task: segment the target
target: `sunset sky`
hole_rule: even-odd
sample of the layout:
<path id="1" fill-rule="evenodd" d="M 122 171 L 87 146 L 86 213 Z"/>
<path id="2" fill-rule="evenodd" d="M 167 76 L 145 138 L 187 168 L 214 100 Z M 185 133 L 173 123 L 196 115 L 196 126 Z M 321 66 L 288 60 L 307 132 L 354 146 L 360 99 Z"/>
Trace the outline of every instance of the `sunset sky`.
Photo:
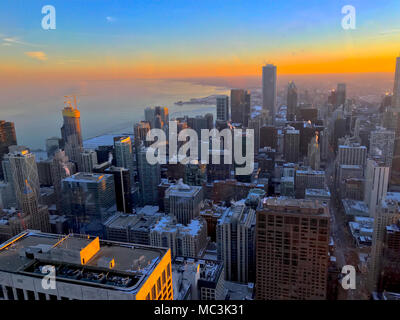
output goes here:
<path id="1" fill-rule="evenodd" d="M 170 78 L 259 75 L 264 62 L 277 64 L 279 74 L 297 74 L 361 72 L 394 72 L 395 58 L 400 52 L 400 1 L 352 0 L 341 1 L 333 0 L 280 1 L 268 0 L 259 1 L 229 0 L 90 0 L 86 1 L 64 0 L 39 1 L 35 0 L 1 0 L 0 5 L 0 71 L 4 79 L 22 79 L 34 77 L 55 78 L 76 78 L 83 77 L 92 79 L 133 78 Z M 44 5 L 53 5 L 56 9 L 56 30 L 42 30 L 41 25 L 42 15 L 41 10 Z M 341 26 L 342 15 L 341 10 L 344 5 L 353 5 L 356 9 L 356 30 L 344 30 Z"/>

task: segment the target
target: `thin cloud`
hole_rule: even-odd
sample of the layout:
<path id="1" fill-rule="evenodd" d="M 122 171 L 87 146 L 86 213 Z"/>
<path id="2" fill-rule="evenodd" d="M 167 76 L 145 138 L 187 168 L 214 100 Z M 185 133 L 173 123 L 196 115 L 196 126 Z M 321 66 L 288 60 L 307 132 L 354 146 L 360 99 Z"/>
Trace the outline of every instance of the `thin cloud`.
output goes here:
<path id="1" fill-rule="evenodd" d="M 17 45 L 29 46 L 36 47 L 40 45 L 30 43 L 23 41 L 16 37 L 2 37 L 2 41 L 3 41 L 2 45 L 6 46 Z"/>
<path id="2" fill-rule="evenodd" d="M 106 17 L 107 22 L 111 23 L 117 20 L 113 17 L 109 16 Z"/>
<path id="3" fill-rule="evenodd" d="M 40 51 L 32 51 L 30 52 L 25 52 L 25 55 L 34 59 L 36 59 L 42 61 L 46 61 L 48 58 L 46 54 L 44 52 Z"/>

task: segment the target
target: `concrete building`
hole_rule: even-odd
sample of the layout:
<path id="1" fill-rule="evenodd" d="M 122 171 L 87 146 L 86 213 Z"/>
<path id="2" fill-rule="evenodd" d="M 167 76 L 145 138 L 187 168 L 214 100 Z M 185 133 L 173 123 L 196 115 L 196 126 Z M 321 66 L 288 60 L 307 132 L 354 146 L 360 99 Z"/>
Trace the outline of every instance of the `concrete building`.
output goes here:
<path id="1" fill-rule="evenodd" d="M 256 239 L 256 289 L 255 298 L 259 300 L 325 300 L 327 295 L 327 283 L 329 260 L 329 246 L 330 216 L 328 207 L 315 200 L 282 199 L 276 198 L 266 198 L 261 209 L 257 210 Z"/>
<path id="2" fill-rule="evenodd" d="M 149 214 L 142 213 L 132 214 L 127 215 L 127 214 L 116 213 L 116 214 L 112 216 L 104 223 L 106 239 L 114 241 L 126 242 L 145 245 L 150 245 L 150 232 L 157 222 L 161 219 L 162 215 L 161 213 Z"/>
<path id="3" fill-rule="evenodd" d="M 396 200 L 390 199 L 383 199 L 375 212 L 374 217 L 374 225 L 373 229 L 374 231 L 372 241 L 372 246 L 369 263 L 368 276 L 368 288 L 371 293 L 377 290 L 380 279 L 380 275 L 382 270 L 383 255 L 385 234 L 386 227 L 395 223 L 399 220 L 400 217 L 398 204 Z"/>
<path id="4" fill-rule="evenodd" d="M 305 195 L 305 189 L 324 189 L 326 185 L 325 180 L 325 171 L 320 171 L 312 170 L 309 167 L 308 170 L 297 170 L 295 177 L 295 195 L 297 199 L 304 199 Z"/>
<path id="5" fill-rule="evenodd" d="M 245 205 L 244 199 L 234 204 L 231 208 L 227 209 L 218 222 L 217 227 L 217 245 L 218 259 L 224 262 L 225 276 L 226 280 L 246 283 L 254 281 L 255 251 L 255 241 L 254 234 L 256 218 L 254 209 Z"/>
<path id="6" fill-rule="evenodd" d="M 174 286 L 174 300 L 224 300 L 225 296 L 225 283 L 223 275 L 223 263 L 219 261 L 215 261 L 203 259 L 197 259 L 181 257 L 177 257 L 173 262 L 172 267 L 172 275 Z"/>
<path id="7" fill-rule="evenodd" d="M 173 290 L 170 249 L 166 249 L 101 240 L 91 237 L 71 234 L 66 236 L 30 231 L 25 231 L 0 245 L 0 297 L 7 300 L 173 300 Z M 42 279 L 49 271 L 45 266 L 49 265 L 54 266 L 56 286 L 47 288 L 42 286 Z"/>
<path id="8" fill-rule="evenodd" d="M 80 159 L 79 163 L 78 168 L 80 172 L 88 172 L 88 173 L 92 172 L 94 167 L 98 164 L 97 159 L 97 153 L 93 150 L 84 150 L 84 151 L 80 153 Z"/>
<path id="9" fill-rule="evenodd" d="M 365 181 L 364 200 L 368 206 L 371 217 L 374 217 L 377 206 L 381 203 L 382 200 L 386 198 L 389 180 L 389 172 L 390 168 L 385 166 L 384 163 L 380 163 L 368 158 L 367 164 Z"/>
<path id="10" fill-rule="evenodd" d="M 387 130 L 380 127 L 370 133 L 369 157 L 378 159 L 383 162 L 384 162 L 385 166 L 390 167 L 392 166 L 393 155 L 394 149 L 395 136 L 395 132 L 391 130 Z"/>
<path id="11" fill-rule="evenodd" d="M 208 242 L 207 237 L 207 225 L 204 219 L 200 217 L 193 219 L 186 225 L 178 224 L 176 218 L 170 216 L 163 216 L 150 231 L 150 243 L 152 246 L 167 247 L 171 249 L 171 253 L 173 257 L 179 256 L 192 257 L 201 257 L 202 253 L 204 252 Z"/>
<path id="12" fill-rule="evenodd" d="M 172 185 L 165 191 L 164 202 L 165 212 L 170 215 L 176 218 L 178 223 L 184 224 L 188 224 L 193 219 L 200 215 L 200 210 L 202 205 L 203 197 L 203 191 L 201 186 L 190 186 L 186 184 L 185 185 L 181 179 L 176 184 Z"/>

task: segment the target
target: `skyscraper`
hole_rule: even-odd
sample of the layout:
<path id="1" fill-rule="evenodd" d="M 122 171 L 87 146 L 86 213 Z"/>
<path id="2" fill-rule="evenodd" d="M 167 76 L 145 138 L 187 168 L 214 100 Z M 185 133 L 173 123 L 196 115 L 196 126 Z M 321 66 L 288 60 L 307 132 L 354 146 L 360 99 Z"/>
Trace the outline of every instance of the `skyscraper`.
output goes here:
<path id="1" fill-rule="evenodd" d="M 70 176 L 74 174 L 76 170 L 76 167 L 74 163 L 70 162 L 64 151 L 58 150 L 54 155 L 51 161 L 51 171 L 52 185 L 54 186 L 54 190 L 56 197 L 56 206 L 59 213 L 61 212 L 62 202 L 62 187 L 61 183 L 63 179 Z"/>
<path id="2" fill-rule="evenodd" d="M 383 161 L 387 167 L 391 167 L 392 165 L 394 146 L 395 136 L 395 132 L 391 130 L 387 130 L 381 127 L 378 127 L 377 130 L 372 131 L 370 134 L 369 155 L 373 158 L 377 158 Z"/>
<path id="3" fill-rule="evenodd" d="M 182 178 L 177 183 L 171 186 L 166 190 L 164 199 L 165 201 L 165 212 L 175 217 L 176 217 L 178 223 L 187 224 L 193 219 L 200 215 L 200 210 L 201 204 L 203 200 L 203 191 L 201 186 L 190 186 L 183 183 Z"/>
<path id="4" fill-rule="evenodd" d="M 134 145 L 137 149 L 141 144 L 143 142 L 145 146 L 149 146 L 151 142 L 147 142 L 146 139 L 147 134 L 150 130 L 151 129 L 150 122 L 146 121 L 139 121 L 141 122 L 135 124 L 134 127 Z"/>
<path id="5" fill-rule="evenodd" d="M 13 122 L 7 122 L 3 120 L 0 120 L 0 180 L 4 179 L 2 167 L 1 163 L 3 159 L 3 156 L 9 152 L 8 147 L 12 145 L 17 145 L 17 141 L 16 136 L 14 124 Z"/>
<path id="6" fill-rule="evenodd" d="M 285 300 L 325 300 L 327 292 L 327 283 L 329 259 L 329 241 L 330 219 L 329 208 L 316 200 L 268 198 L 264 200 L 263 207 L 257 210 L 256 233 L 256 300 L 274 300 L 278 299 Z"/>
<path id="7" fill-rule="evenodd" d="M 298 100 L 297 89 L 294 82 L 292 81 L 288 83 L 287 94 L 287 121 L 294 121 L 295 119 L 297 107 Z"/>
<path id="8" fill-rule="evenodd" d="M 393 102 L 393 107 L 399 111 L 400 111 L 400 57 L 397 57 L 396 62 L 395 80 L 394 85 L 394 92 L 392 100 Z"/>
<path id="9" fill-rule="evenodd" d="M 236 281 L 242 283 L 254 282 L 255 258 L 255 237 L 254 239 L 256 218 L 254 209 L 245 205 L 245 201 L 243 200 L 234 204 L 231 208 L 227 209 L 218 222 L 217 227 L 217 247 L 218 259 L 224 262 L 225 279 L 231 281 Z"/>
<path id="10" fill-rule="evenodd" d="M 231 89 L 231 119 L 233 123 L 240 123 L 244 126 L 247 126 L 250 113 L 250 92 L 246 90 L 242 89 Z"/>
<path id="11" fill-rule="evenodd" d="M 79 170 L 81 172 L 92 172 L 94 166 L 98 164 L 97 159 L 97 153 L 93 150 L 84 150 L 84 151 L 80 153 Z"/>
<path id="12" fill-rule="evenodd" d="M 134 179 L 134 158 L 132 148 L 131 138 L 128 136 L 124 136 L 120 137 L 115 137 L 114 140 L 114 145 L 116 161 L 116 166 L 125 168 L 129 170 L 131 177 L 131 181 L 135 180 Z"/>
<path id="13" fill-rule="evenodd" d="M 145 109 L 145 121 L 149 122 L 152 129 L 154 128 L 163 129 L 165 125 L 168 125 L 169 117 L 169 111 L 167 107 L 163 107 L 157 106 L 153 108 L 149 107 Z"/>
<path id="14" fill-rule="evenodd" d="M 141 205 L 158 205 L 158 191 L 157 187 L 160 183 L 160 164 L 150 164 L 147 160 L 146 155 L 148 148 L 142 147 L 138 149 L 137 157 L 138 171 L 139 181 L 139 185 L 141 201 Z"/>
<path id="15" fill-rule="evenodd" d="M 117 210 L 120 212 L 128 213 L 132 213 L 131 185 L 130 174 L 129 170 L 125 168 L 112 166 L 103 171 L 108 174 L 112 174 L 114 177 L 115 194 L 116 198 Z"/>
<path id="16" fill-rule="evenodd" d="M 389 177 L 389 172 L 390 168 L 379 162 L 372 159 L 368 159 L 365 177 L 365 186 L 364 201 L 368 206 L 370 214 L 370 217 L 375 217 L 375 212 L 377 207 L 386 196 L 388 187 Z"/>
<path id="17" fill-rule="evenodd" d="M 397 201 L 390 199 L 383 199 L 379 204 L 375 212 L 374 216 L 374 223 L 371 252 L 368 269 L 368 288 L 370 292 L 376 291 L 380 277 L 382 266 L 382 262 L 384 246 L 385 228 L 390 225 L 397 222 L 400 218 L 398 205 Z"/>
<path id="18" fill-rule="evenodd" d="M 229 119 L 229 97 L 225 95 L 221 95 L 216 97 L 216 120 L 219 121 L 228 121 Z"/>
<path id="19" fill-rule="evenodd" d="M 65 106 L 62 112 L 64 122 L 61 131 L 62 137 L 64 141 L 66 154 L 70 160 L 76 163 L 79 163 L 80 154 L 83 150 L 83 143 L 81 131 L 80 118 L 80 112 L 77 107 L 76 96 L 72 97 L 65 97 L 68 99 L 64 102 Z M 72 101 L 71 99 L 75 99 Z"/>
<path id="20" fill-rule="evenodd" d="M 298 162 L 299 158 L 300 136 L 299 130 L 296 130 L 292 127 L 287 127 L 285 128 L 284 139 L 284 157 L 287 162 L 291 162 L 295 163 Z"/>
<path id="21" fill-rule="evenodd" d="M 338 83 L 337 87 L 336 96 L 336 106 L 338 107 L 342 106 L 344 107 L 346 100 L 346 84 L 344 83 Z"/>
<path id="22" fill-rule="evenodd" d="M 8 155 L 11 170 L 18 208 L 22 209 L 22 197 L 27 181 L 32 189 L 38 200 L 40 196 L 40 186 L 37 166 L 35 158 L 35 155 L 26 150 L 21 151 L 16 151 Z"/>
<path id="23" fill-rule="evenodd" d="M 63 204 L 63 213 L 73 220 L 73 228 L 75 232 L 79 232 L 83 234 L 102 235 L 103 231 L 103 223 L 112 215 L 106 211 L 115 205 L 115 198 L 114 179 L 113 175 L 92 173 L 83 173 L 79 172 L 62 180 Z"/>
<path id="24" fill-rule="evenodd" d="M 262 67 L 262 93 L 263 109 L 268 110 L 269 114 L 270 121 L 274 124 L 275 118 L 277 98 L 277 84 L 276 86 L 277 78 L 277 66 L 270 64 L 268 64 Z"/>

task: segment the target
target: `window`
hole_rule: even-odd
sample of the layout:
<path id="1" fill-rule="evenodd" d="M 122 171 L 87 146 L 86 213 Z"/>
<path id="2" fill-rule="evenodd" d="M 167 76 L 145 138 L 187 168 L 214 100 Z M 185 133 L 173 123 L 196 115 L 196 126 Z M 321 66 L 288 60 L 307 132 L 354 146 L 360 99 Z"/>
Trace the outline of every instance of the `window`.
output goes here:
<path id="1" fill-rule="evenodd" d="M 14 295 L 14 291 L 13 293 L 12 287 L 6 286 L 6 289 L 8 300 L 15 300 Z"/>

